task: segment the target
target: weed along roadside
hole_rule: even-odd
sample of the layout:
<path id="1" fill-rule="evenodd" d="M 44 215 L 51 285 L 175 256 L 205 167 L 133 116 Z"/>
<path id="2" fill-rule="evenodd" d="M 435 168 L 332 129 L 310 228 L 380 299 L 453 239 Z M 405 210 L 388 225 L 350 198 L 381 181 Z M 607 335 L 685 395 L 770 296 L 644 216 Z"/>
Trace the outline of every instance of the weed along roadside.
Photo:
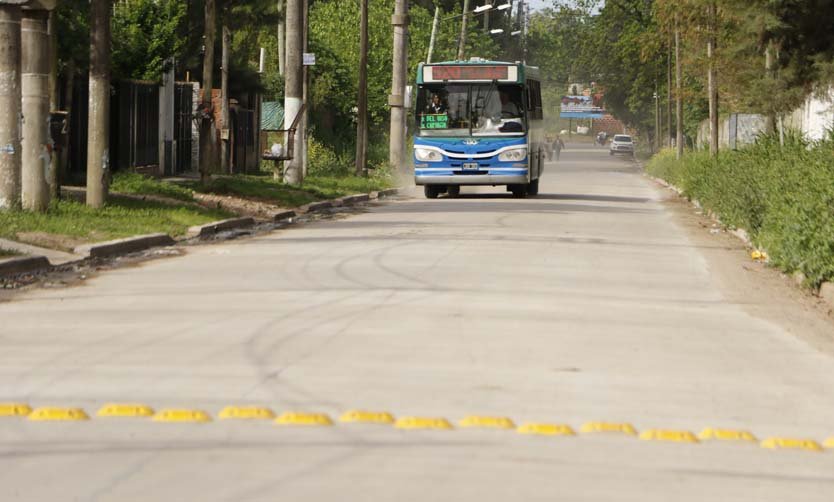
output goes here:
<path id="1" fill-rule="evenodd" d="M 705 151 L 690 152 L 677 161 L 672 150 L 661 151 L 646 164 L 646 173 L 659 179 L 710 214 L 731 232 L 751 246 L 751 258 L 765 262 L 791 276 L 803 286 L 815 292 L 834 308 L 834 215 L 829 208 L 834 196 L 834 171 L 825 168 L 834 150 L 834 138 L 810 142 L 796 135 L 789 135 L 781 146 L 777 137 L 762 137 L 756 144 L 737 150 L 723 150 L 713 158 Z"/>
<path id="2" fill-rule="evenodd" d="M 21 284 L 20 274 L 32 276 L 74 265 L 85 266 L 93 262 L 141 252 L 153 248 L 235 237 L 260 231 L 267 231 L 356 204 L 397 194 L 398 189 L 387 188 L 387 183 L 361 178 L 313 178 L 302 187 L 291 187 L 261 176 L 238 176 L 218 177 L 204 187 L 190 181 L 171 183 L 131 173 L 116 175 L 107 207 L 94 211 L 83 204 L 84 188 L 67 189 L 64 200 L 54 201 L 47 213 L 11 212 L 0 213 L 0 281 L 6 288 Z"/>

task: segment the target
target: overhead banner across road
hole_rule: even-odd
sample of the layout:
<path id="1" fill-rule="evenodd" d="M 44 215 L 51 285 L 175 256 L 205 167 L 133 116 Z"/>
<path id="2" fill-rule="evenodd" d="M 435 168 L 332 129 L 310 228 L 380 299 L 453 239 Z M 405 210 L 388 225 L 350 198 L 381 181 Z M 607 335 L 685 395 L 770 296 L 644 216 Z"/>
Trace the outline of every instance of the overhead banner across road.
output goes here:
<path id="1" fill-rule="evenodd" d="M 600 103 L 595 102 L 595 98 L 588 96 L 575 95 L 571 96 L 563 96 L 561 100 L 560 118 L 601 118 L 605 115 L 605 111 Z"/>

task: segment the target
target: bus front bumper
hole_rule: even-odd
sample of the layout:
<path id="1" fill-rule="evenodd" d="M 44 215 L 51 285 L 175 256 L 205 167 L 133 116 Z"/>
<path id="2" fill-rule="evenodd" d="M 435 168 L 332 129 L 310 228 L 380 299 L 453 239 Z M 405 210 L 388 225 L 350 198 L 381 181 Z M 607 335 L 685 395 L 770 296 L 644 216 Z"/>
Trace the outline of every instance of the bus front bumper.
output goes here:
<path id="1" fill-rule="evenodd" d="M 415 185 L 485 185 L 490 186 L 505 185 L 526 184 L 530 182 L 527 173 L 519 174 L 441 174 L 415 175 Z"/>

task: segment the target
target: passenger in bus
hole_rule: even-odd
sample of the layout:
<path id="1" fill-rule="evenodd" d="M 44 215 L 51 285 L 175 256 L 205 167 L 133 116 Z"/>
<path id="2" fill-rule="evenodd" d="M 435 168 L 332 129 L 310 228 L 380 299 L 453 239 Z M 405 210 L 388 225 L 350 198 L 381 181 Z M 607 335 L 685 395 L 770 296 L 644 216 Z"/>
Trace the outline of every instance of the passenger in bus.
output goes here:
<path id="1" fill-rule="evenodd" d="M 442 114 L 447 112 L 447 107 L 443 103 L 439 95 L 437 94 L 433 94 L 430 102 L 427 108 L 427 112 L 431 114 Z"/>

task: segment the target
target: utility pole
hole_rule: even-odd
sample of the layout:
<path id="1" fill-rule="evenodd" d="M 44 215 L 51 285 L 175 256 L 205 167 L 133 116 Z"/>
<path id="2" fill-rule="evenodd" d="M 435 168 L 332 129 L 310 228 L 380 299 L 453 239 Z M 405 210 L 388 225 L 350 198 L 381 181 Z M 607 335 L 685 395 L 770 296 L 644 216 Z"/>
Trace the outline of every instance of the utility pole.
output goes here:
<path id="1" fill-rule="evenodd" d="M 490 29 L 490 16 L 491 10 L 489 9 L 484 12 L 483 23 L 483 28 L 484 32 L 489 33 Z M 491 0 L 484 0 L 484 6 L 490 5 L 491 7 Z"/>
<path id="2" fill-rule="evenodd" d="M 228 86 L 229 48 L 231 44 L 231 34 L 226 24 L 226 16 L 224 15 L 221 32 L 222 39 L 221 60 L 221 130 L 221 171 L 225 174 L 230 174 L 230 156 L 229 145 L 231 138 L 229 108 Z"/>
<path id="3" fill-rule="evenodd" d="M 765 49 L 765 62 L 766 78 L 771 80 L 772 83 L 774 76 L 774 53 L 773 42 L 769 42 Z M 765 132 L 769 134 L 776 132 L 776 117 L 772 107 L 767 112 L 765 119 Z"/>
<path id="4" fill-rule="evenodd" d="M 439 27 L 440 17 L 440 8 L 436 6 L 434 17 L 427 56 L 426 62 L 431 64 L 435 45 L 437 33 Z"/>
<path id="5" fill-rule="evenodd" d="M 676 15 L 675 22 L 675 62 L 676 84 L 676 157 L 679 161 L 682 158 L 684 149 L 683 140 L 683 113 L 682 90 L 682 69 L 680 57 L 680 29 L 678 20 Z"/>
<path id="6" fill-rule="evenodd" d="M 458 50 L 456 59 L 459 61 L 463 60 L 465 56 L 465 48 L 467 32 L 467 25 L 469 10 L 469 0 L 464 0 L 462 18 L 461 23 L 461 27 Z"/>
<path id="7" fill-rule="evenodd" d="M 709 32 L 707 38 L 708 78 L 708 92 L 709 112 L 710 134 L 710 155 L 714 157 L 717 155 L 719 148 L 719 134 L 718 95 L 716 66 L 715 62 L 717 18 L 717 9 L 715 3 L 711 2 L 708 6 L 708 28 Z"/>
<path id="8" fill-rule="evenodd" d="M 388 100 L 391 109 L 389 142 L 389 162 L 394 169 L 401 170 L 404 164 L 405 134 L 405 118 L 407 114 L 405 107 L 405 98 L 407 71 L 408 16 L 408 0 L 396 0 L 394 13 L 391 23 L 393 27 L 393 57 L 392 90 Z"/>
<path id="9" fill-rule="evenodd" d="M 367 139 L 368 134 L 367 115 L 367 75 L 368 53 L 368 0 L 360 0 L 360 46 L 359 50 L 360 54 L 359 67 L 357 126 L 357 143 L 355 167 L 355 173 L 360 176 L 366 174 L 367 164 Z"/>
<path id="10" fill-rule="evenodd" d="M 48 181 L 51 164 L 49 124 L 49 58 L 48 11 L 24 8 L 21 26 L 21 42 L 22 48 L 21 69 L 23 126 L 22 131 L 22 205 L 25 210 L 44 212 L 48 209 L 50 197 Z"/>
<path id="11" fill-rule="evenodd" d="M 108 190 L 110 173 L 109 130 L 110 120 L 110 69 L 111 37 L 110 26 L 111 4 L 109 0 L 91 0 L 91 16 L 89 93 L 87 179 L 86 204 L 94 208 L 101 208 L 106 201 Z"/>
<path id="12" fill-rule="evenodd" d="M 214 113 L 212 102 L 214 55 L 214 47 L 216 32 L 216 7 L 215 0 L 205 0 L 204 56 L 203 61 L 202 88 L 200 136 L 199 167 L 201 183 L 205 184 L 209 182 L 214 160 L 214 150 L 215 132 L 213 123 Z"/>
<path id="13" fill-rule="evenodd" d="M 299 127 L 301 135 L 301 140 L 300 144 L 302 181 L 306 178 L 308 170 L 308 137 L 307 137 L 309 118 L 309 106 L 304 106 L 302 117 Z M 308 53 L 309 39 L 309 0 L 303 0 L 302 7 L 302 53 Z M 302 103 L 308 104 L 309 82 L 309 69 L 308 65 L 302 65 Z"/>
<path id="14" fill-rule="evenodd" d="M 0 210 L 18 209 L 20 205 L 21 177 L 20 133 L 21 85 L 20 77 L 21 61 L 21 8 L 18 2 L 0 1 L 0 80 L 5 84 L 0 86 L 0 107 L 3 111 L 0 115 Z"/>
<path id="15" fill-rule="evenodd" d="M 284 118 L 286 127 L 293 122 L 300 111 L 302 105 L 303 85 L 302 52 L 303 48 L 302 31 L 302 0 L 287 0 L 286 25 L 286 51 L 285 80 L 285 113 Z M 297 130 L 292 152 L 286 152 L 293 158 L 286 163 L 283 177 L 285 183 L 293 185 L 301 184 L 303 180 L 302 150 L 303 134 Z"/>
<path id="16" fill-rule="evenodd" d="M 285 30 L 285 0 L 277 0 L 278 21 L 277 28 L 278 56 L 278 67 L 279 75 L 283 76 L 285 69 L 285 61 L 286 57 L 285 44 L 286 39 Z"/>
<path id="17" fill-rule="evenodd" d="M 60 192 L 60 184 L 63 177 L 62 170 L 61 155 L 55 151 L 56 139 L 52 137 L 52 113 L 60 110 L 60 88 L 58 80 L 58 71 L 56 14 L 53 9 L 49 14 L 48 26 L 49 40 L 49 71 L 48 88 L 50 117 L 48 121 L 48 140 L 53 146 L 51 156 L 51 164 L 47 181 L 49 187 L 50 199 L 55 199 L 59 198 Z M 68 115 L 64 115 L 64 120 L 68 122 Z"/>

